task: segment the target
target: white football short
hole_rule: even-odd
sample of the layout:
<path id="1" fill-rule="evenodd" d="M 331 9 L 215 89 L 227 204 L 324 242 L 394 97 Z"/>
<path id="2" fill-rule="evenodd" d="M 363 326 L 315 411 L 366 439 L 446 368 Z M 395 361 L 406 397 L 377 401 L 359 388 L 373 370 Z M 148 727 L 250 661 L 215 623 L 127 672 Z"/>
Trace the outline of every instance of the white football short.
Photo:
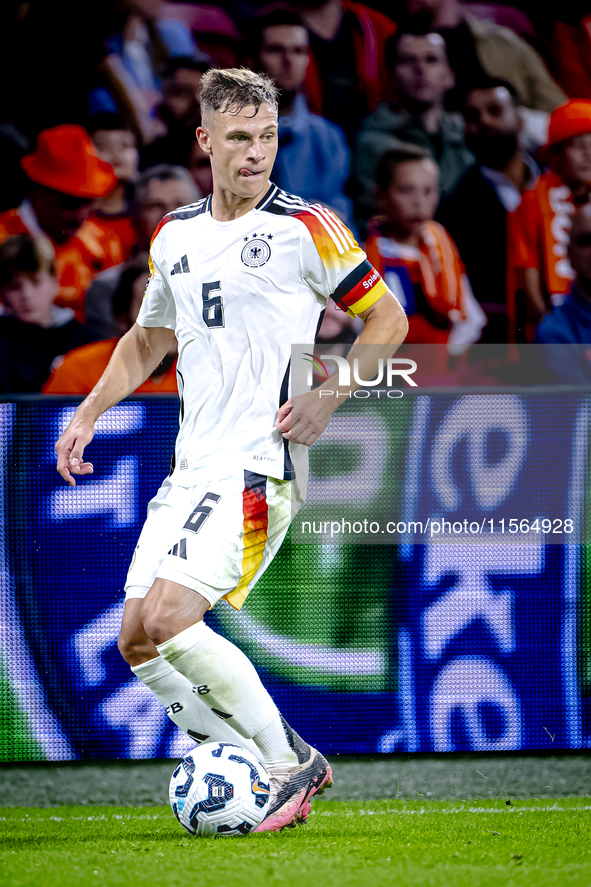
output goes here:
<path id="1" fill-rule="evenodd" d="M 292 482 L 275 479 L 244 470 L 241 474 L 203 483 L 192 487 L 180 487 L 166 479 L 148 506 L 147 517 L 134 553 L 125 584 L 126 599 L 144 598 L 156 578 L 168 579 L 200 593 L 213 605 L 223 596 L 236 609 L 240 609 L 250 590 L 266 569 L 282 543 L 293 515 L 301 503 L 296 500 Z"/>

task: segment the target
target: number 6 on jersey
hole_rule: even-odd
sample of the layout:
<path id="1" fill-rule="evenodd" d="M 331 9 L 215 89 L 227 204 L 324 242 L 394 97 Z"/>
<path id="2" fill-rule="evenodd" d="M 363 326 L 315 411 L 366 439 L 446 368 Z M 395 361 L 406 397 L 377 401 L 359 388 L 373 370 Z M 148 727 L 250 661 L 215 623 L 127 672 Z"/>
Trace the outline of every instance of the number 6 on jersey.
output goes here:
<path id="1" fill-rule="evenodd" d="M 202 288 L 203 307 L 202 314 L 204 321 L 209 328 L 222 328 L 225 326 L 223 302 L 221 296 L 216 296 L 210 297 L 210 293 L 221 290 L 221 281 L 203 283 Z"/>

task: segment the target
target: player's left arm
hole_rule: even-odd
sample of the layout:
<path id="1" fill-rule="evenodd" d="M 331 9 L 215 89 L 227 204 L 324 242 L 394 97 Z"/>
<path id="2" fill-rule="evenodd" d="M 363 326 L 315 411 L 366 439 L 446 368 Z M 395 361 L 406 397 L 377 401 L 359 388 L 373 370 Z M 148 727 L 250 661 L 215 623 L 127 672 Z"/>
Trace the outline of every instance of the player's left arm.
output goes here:
<path id="1" fill-rule="evenodd" d="M 408 324 L 404 310 L 390 291 L 386 290 L 380 298 L 358 315 L 364 322 L 364 327 L 347 356 L 351 369 L 349 386 L 337 385 L 336 374 L 330 377 L 316 389 L 288 400 L 278 411 L 276 426 L 286 439 L 309 446 L 317 440 L 328 424 L 333 413 L 361 384 L 354 381 L 353 360 L 357 360 L 357 377 L 361 379 L 373 379 L 379 370 L 379 360 L 391 357 L 407 335 Z"/>

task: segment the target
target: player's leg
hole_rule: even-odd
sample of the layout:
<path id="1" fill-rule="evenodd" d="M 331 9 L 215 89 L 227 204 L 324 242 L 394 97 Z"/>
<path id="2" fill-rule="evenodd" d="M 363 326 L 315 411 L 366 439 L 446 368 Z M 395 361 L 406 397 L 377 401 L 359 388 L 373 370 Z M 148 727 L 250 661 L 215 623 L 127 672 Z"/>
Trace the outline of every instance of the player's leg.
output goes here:
<path id="1" fill-rule="evenodd" d="M 144 630 L 140 616 L 143 600 L 139 598 L 130 598 L 126 602 L 118 644 L 121 653 L 135 675 L 152 690 L 163 705 L 170 719 L 196 742 L 217 741 L 228 742 L 241 745 L 249 749 L 256 756 L 260 755 L 257 746 L 237 734 L 230 726 L 219 719 L 202 700 L 203 688 L 195 686 L 159 655 L 156 647 Z"/>
<path id="2" fill-rule="evenodd" d="M 167 536 L 178 531 L 170 519 L 171 506 L 167 505 L 171 494 L 170 485 L 166 481 L 148 508 L 148 516 L 134 555 L 126 584 L 126 600 L 118 644 L 121 654 L 135 675 L 152 690 L 164 707 L 170 719 L 196 742 L 217 741 L 229 742 L 247 747 L 255 756 L 261 757 L 257 747 L 234 731 L 231 727 L 213 714 L 202 698 L 202 688 L 193 684 L 159 655 L 155 645 L 145 632 L 141 619 L 141 608 L 168 545 Z"/>
<path id="3" fill-rule="evenodd" d="M 254 743 L 271 779 L 272 793 L 269 814 L 257 831 L 280 829 L 298 819 L 307 819 L 312 796 L 332 784 L 332 776 L 326 760 L 299 737 L 284 720 L 249 659 L 233 644 L 207 626 L 202 620 L 191 622 L 210 607 L 210 601 L 200 593 L 168 580 L 157 579 L 146 597 L 142 611 L 142 619 L 146 632 L 157 645 L 158 653 L 193 684 L 202 687 L 204 700 L 214 715 L 243 737 L 239 744 L 246 745 L 249 739 Z"/>
<path id="4" fill-rule="evenodd" d="M 270 479 L 249 475 L 244 490 L 240 484 L 240 527 L 236 537 L 236 484 L 219 484 L 210 495 L 225 503 L 205 525 L 205 531 L 199 536 L 184 532 L 174 549 L 184 556 L 173 555 L 165 558 L 142 609 L 142 620 L 147 634 L 156 643 L 160 654 L 195 685 L 202 685 L 208 692 L 203 698 L 212 711 L 244 737 L 254 740 L 271 777 L 274 788 L 271 812 L 260 830 L 283 827 L 299 815 L 305 818 L 309 809 L 309 798 L 332 782 L 330 769 L 324 758 L 302 740 L 285 722 L 250 661 L 236 646 L 210 629 L 203 621 L 203 614 L 224 595 L 238 607 L 278 547 L 288 526 L 291 506 L 288 490 Z M 251 494 L 252 477 L 257 478 L 256 496 Z M 271 508 L 266 500 L 269 491 Z"/>

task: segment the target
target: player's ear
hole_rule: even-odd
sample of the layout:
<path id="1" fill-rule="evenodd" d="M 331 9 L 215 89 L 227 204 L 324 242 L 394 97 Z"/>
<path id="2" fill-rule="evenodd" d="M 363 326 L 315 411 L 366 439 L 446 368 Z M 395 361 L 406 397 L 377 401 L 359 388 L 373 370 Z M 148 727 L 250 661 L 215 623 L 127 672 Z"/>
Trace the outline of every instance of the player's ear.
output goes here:
<path id="1" fill-rule="evenodd" d="M 211 155 L 212 153 L 211 141 L 209 133 L 203 126 L 199 126 L 196 131 L 196 137 L 200 147 L 206 154 Z"/>

